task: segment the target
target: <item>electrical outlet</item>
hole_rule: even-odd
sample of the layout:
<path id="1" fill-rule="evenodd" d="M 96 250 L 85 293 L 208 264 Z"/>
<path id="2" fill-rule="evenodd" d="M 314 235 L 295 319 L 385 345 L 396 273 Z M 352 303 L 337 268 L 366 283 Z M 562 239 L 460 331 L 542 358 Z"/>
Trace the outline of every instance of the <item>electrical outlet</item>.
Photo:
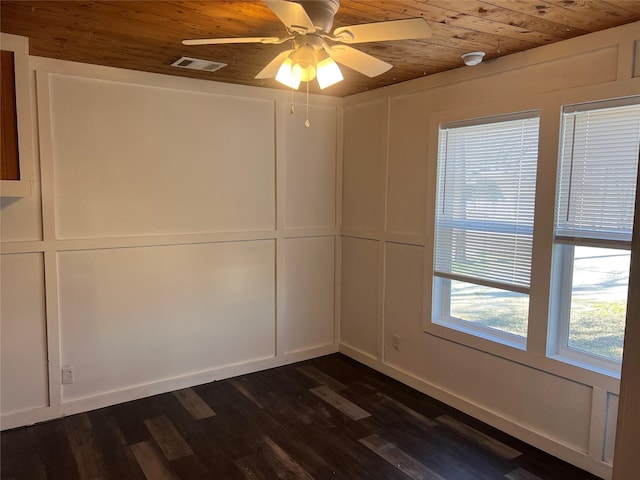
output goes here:
<path id="1" fill-rule="evenodd" d="M 62 384 L 65 385 L 73 384 L 74 382 L 74 371 L 73 367 L 69 366 L 62 368 Z"/>
<path id="2" fill-rule="evenodd" d="M 392 340 L 392 348 L 396 350 L 399 350 L 399 344 L 400 336 L 396 334 L 394 334 Z"/>

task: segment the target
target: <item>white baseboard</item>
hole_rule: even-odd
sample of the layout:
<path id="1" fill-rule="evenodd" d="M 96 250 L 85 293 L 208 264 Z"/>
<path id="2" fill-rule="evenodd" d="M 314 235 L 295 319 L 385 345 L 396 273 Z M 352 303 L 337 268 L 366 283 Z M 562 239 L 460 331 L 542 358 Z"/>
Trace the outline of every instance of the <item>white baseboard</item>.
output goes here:
<path id="1" fill-rule="evenodd" d="M 338 351 L 359 362 L 469 415 L 550 454 L 604 479 L 610 479 L 612 474 L 612 467 L 605 463 L 596 461 L 588 456 L 587 452 L 581 451 L 556 439 L 542 432 L 534 430 L 485 406 L 476 403 L 471 400 L 430 382 L 398 367 L 374 358 L 347 345 L 341 343 Z"/>
<path id="2" fill-rule="evenodd" d="M 321 345 L 293 351 L 285 351 L 280 357 L 284 364 L 294 363 L 338 352 L 339 348 L 337 343 L 330 343 L 332 344 Z"/>

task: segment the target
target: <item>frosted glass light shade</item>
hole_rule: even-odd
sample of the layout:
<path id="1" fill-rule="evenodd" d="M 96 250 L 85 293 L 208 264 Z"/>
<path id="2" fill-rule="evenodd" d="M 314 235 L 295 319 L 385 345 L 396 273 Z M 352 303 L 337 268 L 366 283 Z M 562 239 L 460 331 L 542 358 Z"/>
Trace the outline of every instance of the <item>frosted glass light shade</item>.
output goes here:
<path id="1" fill-rule="evenodd" d="M 300 79 L 294 76 L 292 72 L 292 62 L 291 58 L 287 58 L 282 64 L 279 69 L 276 75 L 275 79 L 282 84 L 293 89 L 298 89 L 300 84 Z"/>
<path id="2" fill-rule="evenodd" d="M 316 57 L 315 50 L 310 45 L 303 45 L 296 50 L 293 55 L 292 58 L 293 65 L 291 70 L 294 77 L 298 78 L 299 80 L 308 82 L 314 79 L 316 75 Z"/>
<path id="3" fill-rule="evenodd" d="M 343 80 L 343 76 L 336 62 L 332 58 L 328 57 L 317 64 L 317 75 L 318 83 L 321 89 L 328 87 Z"/>

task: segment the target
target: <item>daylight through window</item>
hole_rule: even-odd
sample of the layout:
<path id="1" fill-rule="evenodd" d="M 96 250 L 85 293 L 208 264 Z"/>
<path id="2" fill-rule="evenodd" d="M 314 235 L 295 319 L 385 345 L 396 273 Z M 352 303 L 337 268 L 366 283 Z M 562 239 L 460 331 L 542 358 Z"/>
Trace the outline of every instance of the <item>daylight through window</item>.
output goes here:
<path id="1" fill-rule="evenodd" d="M 539 120 L 536 113 L 530 113 L 442 125 L 440 129 L 438 164 L 438 179 L 434 274 L 433 322 L 469 333 L 524 348 L 527 328 L 536 175 L 538 152 Z"/>
<path id="2" fill-rule="evenodd" d="M 589 367 L 618 368 L 622 355 L 629 275 L 630 250 L 633 222 L 640 142 L 640 99 L 625 100 L 574 106 L 564 108 L 558 180 L 554 257 L 554 277 L 552 283 L 552 318 L 558 327 L 550 330 L 550 353 Z"/>

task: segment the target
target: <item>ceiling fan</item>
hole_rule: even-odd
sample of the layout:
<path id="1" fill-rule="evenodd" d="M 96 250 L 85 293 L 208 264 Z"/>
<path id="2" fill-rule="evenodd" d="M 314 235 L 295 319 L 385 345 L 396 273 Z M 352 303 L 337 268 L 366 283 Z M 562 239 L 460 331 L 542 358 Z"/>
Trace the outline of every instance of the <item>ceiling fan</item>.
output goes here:
<path id="1" fill-rule="evenodd" d="M 293 48 L 281 52 L 256 75 L 256 79 L 276 78 L 279 82 L 294 89 L 298 88 L 301 81 L 309 82 L 317 77 L 320 88 L 323 89 L 342 80 L 343 76 L 336 62 L 348 67 L 369 77 L 374 77 L 388 71 L 393 65 L 347 45 L 370 42 L 429 38 L 432 30 L 423 18 L 397 20 L 340 27 L 329 33 L 332 27 L 334 16 L 339 7 L 339 0 L 262 0 L 285 25 L 288 34 L 283 37 L 254 37 L 199 39 L 183 40 L 183 45 L 200 45 L 246 43 L 281 44 L 289 41 L 293 41 Z"/>

